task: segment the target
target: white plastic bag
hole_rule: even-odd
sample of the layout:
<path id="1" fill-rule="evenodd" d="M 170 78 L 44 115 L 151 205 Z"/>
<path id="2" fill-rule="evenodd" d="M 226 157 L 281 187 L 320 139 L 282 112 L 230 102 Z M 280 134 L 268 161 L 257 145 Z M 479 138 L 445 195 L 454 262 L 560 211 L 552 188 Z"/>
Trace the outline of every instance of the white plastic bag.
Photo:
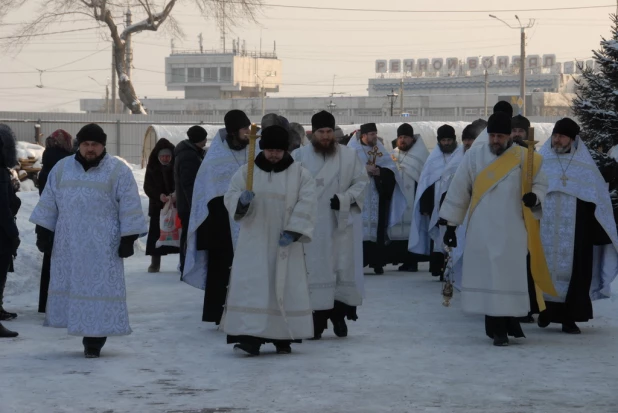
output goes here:
<path id="1" fill-rule="evenodd" d="M 160 214 L 160 236 L 156 243 L 157 248 L 164 246 L 180 247 L 180 229 L 176 228 L 177 209 L 173 204 L 171 200 L 166 202 Z"/>

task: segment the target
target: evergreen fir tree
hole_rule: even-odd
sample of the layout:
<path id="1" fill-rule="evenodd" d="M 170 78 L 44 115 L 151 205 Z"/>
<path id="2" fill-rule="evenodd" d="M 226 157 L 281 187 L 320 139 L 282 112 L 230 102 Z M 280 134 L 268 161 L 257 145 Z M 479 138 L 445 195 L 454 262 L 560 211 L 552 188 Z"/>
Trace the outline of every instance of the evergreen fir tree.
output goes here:
<path id="1" fill-rule="evenodd" d="M 592 152 L 606 153 L 614 146 L 618 144 L 618 22 L 617 15 L 610 15 L 612 23 L 612 38 L 608 40 L 602 38 L 599 50 L 593 52 L 596 63 L 595 68 L 585 68 L 580 78 L 576 80 L 576 97 L 573 102 L 573 111 L 581 123 L 582 131 L 582 138 Z M 595 160 L 606 165 L 608 160 L 596 154 Z"/>

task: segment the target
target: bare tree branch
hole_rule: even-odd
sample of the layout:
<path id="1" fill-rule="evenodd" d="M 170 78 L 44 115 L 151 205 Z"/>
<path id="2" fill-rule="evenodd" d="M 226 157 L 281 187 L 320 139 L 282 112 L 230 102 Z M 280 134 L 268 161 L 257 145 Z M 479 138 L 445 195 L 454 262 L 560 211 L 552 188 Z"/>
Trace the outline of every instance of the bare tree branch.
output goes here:
<path id="1" fill-rule="evenodd" d="M 127 74 L 128 64 L 126 54 L 126 37 L 145 31 L 159 32 L 166 29 L 172 36 L 184 36 L 183 31 L 172 15 L 175 7 L 181 0 L 137 0 L 139 13 L 143 18 L 120 31 L 119 27 L 124 27 L 124 22 L 118 16 L 124 14 L 126 5 L 108 0 L 0 0 L 0 21 L 11 11 L 19 8 L 28 3 L 36 3 L 39 7 L 34 19 L 15 31 L 16 37 L 0 44 L 0 49 L 18 52 L 34 37 L 45 33 L 50 26 L 63 21 L 65 17 L 78 14 L 87 16 L 100 23 L 106 30 L 114 46 L 115 68 L 118 75 L 119 96 L 122 102 L 135 114 L 143 114 L 145 111 L 135 91 L 132 81 Z M 201 14 L 207 19 L 216 18 L 217 24 L 233 26 L 242 20 L 256 21 L 256 16 L 261 7 L 261 0 L 183 0 L 197 6 Z"/>

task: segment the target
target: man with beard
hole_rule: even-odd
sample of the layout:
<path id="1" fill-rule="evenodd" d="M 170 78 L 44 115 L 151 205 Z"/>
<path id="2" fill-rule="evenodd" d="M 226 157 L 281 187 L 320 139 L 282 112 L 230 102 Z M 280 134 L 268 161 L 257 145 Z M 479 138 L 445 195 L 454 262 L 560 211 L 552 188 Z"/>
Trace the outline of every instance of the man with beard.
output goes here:
<path id="1" fill-rule="evenodd" d="M 511 137 L 514 143 L 520 146 L 527 148 L 529 146 L 526 142 L 528 135 L 528 131 L 531 125 L 528 119 L 521 115 L 517 115 L 511 119 L 512 127 Z"/>
<path id="2" fill-rule="evenodd" d="M 357 320 L 356 307 L 362 304 L 363 275 L 362 270 L 362 224 L 360 220 L 364 199 L 364 190 L 368 183 L 368 177 L 354 150 L 338 144 L 334 137 L 335 120 L 331 113 L 322 111 L 312 116 L 312 132 L 311 145 L 303 146 L 292 153 L 292 157 L 310 172 L 315 179 L 318 204 L 317 217 L 312 242 L 304 244 L 314 322 L 314 339 L 320 339 L 329 319 L 333 324 L 334 333 L 339 337 L 347 337 L 348 331 L 345 319 Z"/>
<path id="3" fill-rule="evenodd" d="M 487 122 L 482 119 L 477 119 L 470 124 L 465 127 L 462 133 L 462 142 L 465 154 L 471 147 L 474 142 L 479 135 L 487 126 Z"/>
<path id="4" fill-rule="evenodd" d="M 366 171 L 370 179 L 370 183 L 366 191 L 362 215 L 363 229 L 363 265 L 373 268 L 375 273 L 379 275 L 384 273 L 383 267 L 388 261 L 386 254 L 387 232 L 388 228 L 401 221 L 406 204 L 405 198 L 398 182 L 397 167 L 379 139 L 375 122 L 361 125 L 359 134 L 351 139 L 347 146 L 355 150 L 360 161 L 365 165 Z"/>
<path id="5" fill-rule="evenodd" d="M 251 122 L 244 112 L 233 109 L 224 116 L 225 128 L 219 130 L 212 143 L 199 169 L 194 186 L 187 239 L 187 252 L 182 280 L 193 286 L 205 290 L 202 321 L 219 324 L 223 314 L 235 246 L 239 230 L 238 223 L 230 219 L 223 198 L 229 187 L 230 181 L 235 172 L 243 165 L 247 163 L 249 135 Z"/>
<path id="6" fill-rule="evenodd" d="M 551 323 L 561 323 L 563 332 L 570 334 L 581 334 L 576 322 L 586 322 L 593 318 L 592 300 L 610 298 L 610 285 L 618 273 L 618 239 L 610 196 L 605 182 L 584 142 L 579 137 L 579 127 L 572 119 L 564 118 L 556 123 L 550 139 L 546 141 L 540 151 L 544 159 L 542 170 L 548 177 L 549 187 L 543 208 L 543 217 L 541 221 L 541 232 L 543 245 L 552 279 L 558 293 L 557 297 L 545 296 L 547 309 L 540 314 L 538 321 L 539 327 L 546 327 Z"/>
<path id="7" fill-rule="evenodd" d="M 532 273 L 538 286 L 545 292 L 555 294 L 540 243 L 539 222 L 541 208 L 547 188 L 547 181 L 541 169 L 542 157 L 534 153 L 533 180 L 530 191 L 525 190 L 528 164 L 527 150 L 511 143 L 511 117 L 505 113 L 497 112 L 490 117 L 488 123 L 489 143 L 472 147 L 463 159 L 455 175 L 440 211 L 440 217 L 448 222 L 443 244 L 453 248 L 457 246 L 456 226 L 462 224 L 468 215 L 467 237 L 464 248 L 462 290 L 462 308 L 467 313 L 484 314 L 486 333 L 496 346 L 506 346 L 509 342 L 508 336 L 525 337 L 516 318 L 524 316 L 528 313 L 530 306 L 526 273 L 526 257 L 530 249 Z"/>
<path id="8" fill-rule="evenodd" d="M 444 250 L 440 235 L 438 211 L 448 189 L 453 176 L 463 157 L 463 148 L 458 146 L 454 128 L 448 125 L 442 125 L 437 132 L 438 146 L 431 152 L 423 168 L 415 196 L 412 224 L 410 228 L 408 250 L 413 253 L 430 257 L 430 271 L 433 276 L 441 276 L 444 263 Z"/>
<path id="9" fill-rule="evenodd" d="M 29 220 L 44 230 L 37 233 L 37 246 L 51 255 L 51 274 L 44 326 L 66 328 L 69 335 L 83 337 L 84 354 L 86 358 L 98 358 L 108 336 L 121 336 L 131 334 L 128 315 L 123 259 L 134 255 L 134 243 L 140 234 L 146 234 L 147 230 L 136 181 L 130 168 L 122 161 L 106 153 L 106 135 L 102 128 L 94 123 L 83 127 L 77 134 L 79 149 L 75 156 L 66 157 L 57 163 L 49 175 L 46 186 Z"/>
<path id="10" fill-rule="evenodd" d="M 390 228 L 388 234 L 392 242 L 388 249 L 391 263 L 402 263 L 398 270 L 416 272 L 418 268 L 418 258 L 408 250 L 408 241 L 413 214 L 413 210 L 416 190 L 424 164 L 427 159 L 429 152 L 421 136 L 414 134 L 413 126 L 405 122 L 397 130 L 396 147 L 391 156 L 395 163 L 407 205 L 401 222 Z"/>

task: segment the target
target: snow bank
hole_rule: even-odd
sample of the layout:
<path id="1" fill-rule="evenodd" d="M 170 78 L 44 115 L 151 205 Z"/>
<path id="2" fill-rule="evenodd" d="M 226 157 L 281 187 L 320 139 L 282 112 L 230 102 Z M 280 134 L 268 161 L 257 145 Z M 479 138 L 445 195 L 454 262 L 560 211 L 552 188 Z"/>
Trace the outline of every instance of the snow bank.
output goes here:
<path id="1" fill-rule="evenodd" d="M 15 273 L 10 273 L 7 280 L 5 296 L 12 296 L 38 290 L 43 256 L 36 247 L 35 225 L 29 222 L 29 218 L 32 212 L 39 200 L 39 195 L 31 179 L 21 183 L 22 187 L 22 191 L 17 194 L 23 203 L 17 216 L 17 223 L 20 233 L 21 243 L 15 263 Z M 145 171 L 138 166 L 127 163 L 133 172 L 138 188 L 142 203 L 142 209 L 145 217 L 148 219 L 148 199 L 143 190 Z M 136 242 L 136 253 L 145 251 L 145 236 Z M 34 189 L 28 190 L 30 183 Z M 119 158 L 120 159 L 126 163 L 125 159 Z"/>
<path id="2" fill-rule="evenodd" d="M 29 142 L 18 141 L 16 149 L 17 149 L 17 155 L 18 159 L 20 158 L 27 159 L 33 157 L 36 161 L 33 167 L 41 167 L 41 161 L 43 153 L 45 148 L 37 144 L 27 143 Z"/>

